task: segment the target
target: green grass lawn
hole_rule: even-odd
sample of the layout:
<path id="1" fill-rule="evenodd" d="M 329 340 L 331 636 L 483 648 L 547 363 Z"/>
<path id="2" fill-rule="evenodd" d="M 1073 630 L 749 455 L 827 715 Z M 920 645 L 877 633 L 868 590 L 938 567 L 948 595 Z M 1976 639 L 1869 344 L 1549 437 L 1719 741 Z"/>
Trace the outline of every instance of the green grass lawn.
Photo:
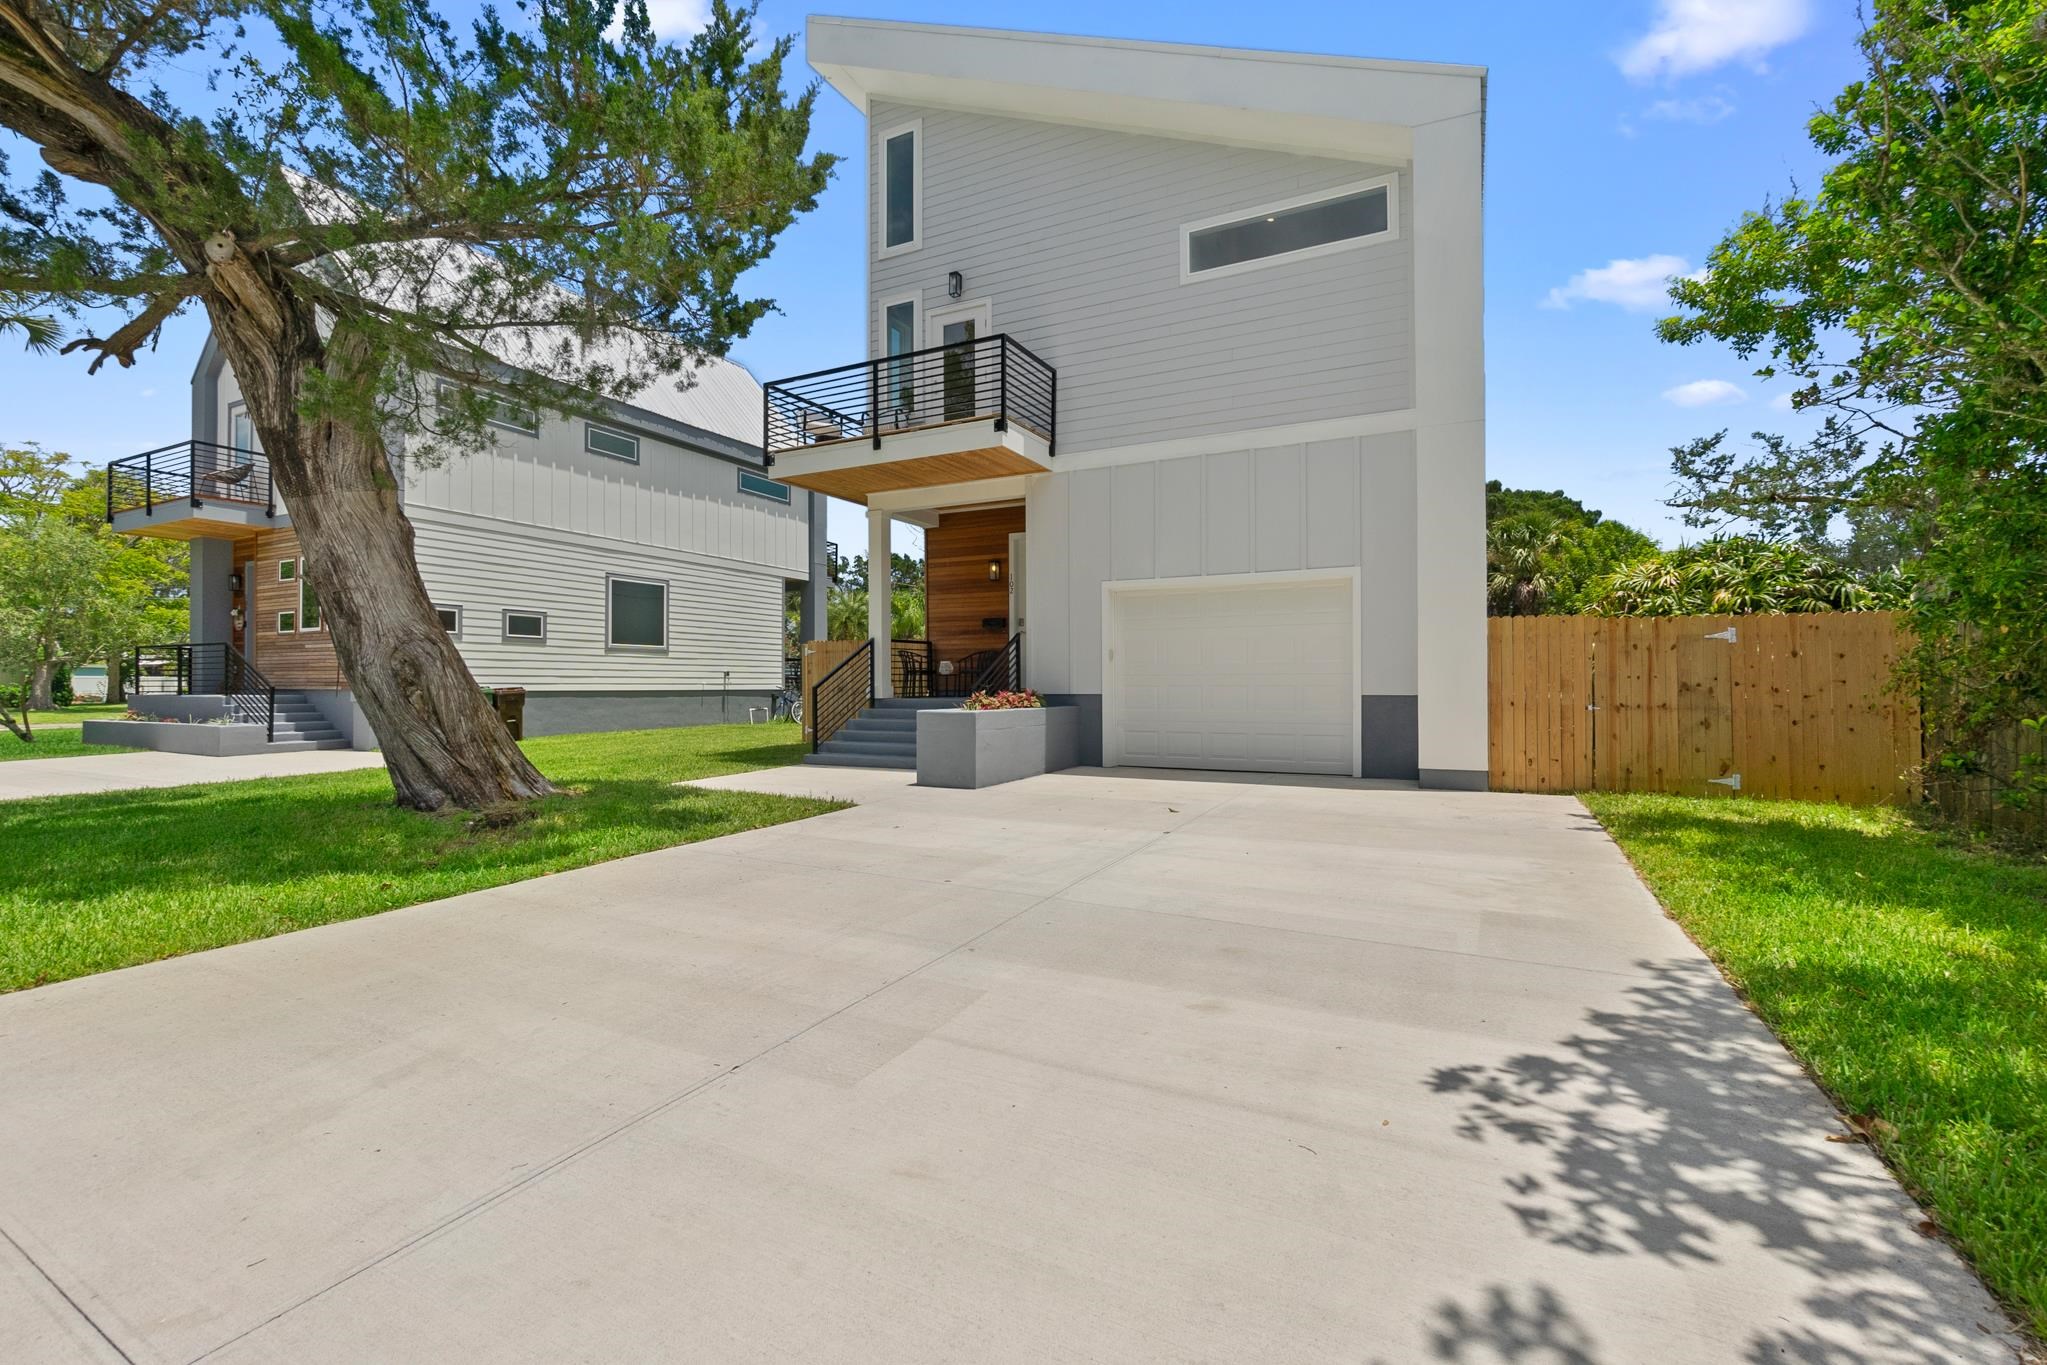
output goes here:
<path id="1" fill-rule="evenodd" d="M 45 728 L 38 726 L 32 730 L 33 742 L 24 742 L 10 731 L 0 728 L 0 761 L 45 759 L 136 752 L 124 746 L 90 745 L 82 743 L 78 726 Z"/>
<path id="2" fill-rule="evenodd" d="M 2047 866 L 1959 848 L 1896 811 L 1798 803 L 1591 793 L 1582 799 L 1615 836 L 1658 896 L 1849 1114 L 1879 1116 L 1877 1146 L 1991 1284 L 2047 1336 Z"/>
<path id="3" fill-rule="evenodd" d="M 465 817 L 424 815 L 396 809 L 383 769 L 168 789 L 0 802 L 0 992 L 379 912 L 642 852 L 805 817 L 838 808 L 823 801 L 680 787 L 674 782 L 794 762 L 804 751 L 796 725 L 780 723 L 553 737 L 527 741 L 524 747 L 548 777 L 581 793 L 538 802 L 531 818 L 504 829 L 474 829 Z"/>

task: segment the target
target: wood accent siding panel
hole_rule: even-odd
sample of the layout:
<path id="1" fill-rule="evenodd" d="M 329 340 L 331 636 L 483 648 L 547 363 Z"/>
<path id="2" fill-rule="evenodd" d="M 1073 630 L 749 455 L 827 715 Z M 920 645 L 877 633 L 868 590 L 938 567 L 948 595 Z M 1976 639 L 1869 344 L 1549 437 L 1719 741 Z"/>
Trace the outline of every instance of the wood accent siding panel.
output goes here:
<path id="1" fill-rule="evenodd" d="M 994 329 L 1017 337 L 1059 371 L 1058 450 L 1072 452 L 1400 409 L 1413 405 L 1411 176 L 1401 173 L 1399 238 L 1216 279 L 1180 280 L 1181 225 L 1387 174 L 1391 167 L 935 108 L 876 103 L 869 114 L 869 214 L 878 215 L 878 130 L 915 118 L 923 127 L 923 217 L 920 249 L 871 261 L 868 328 L 870 355 L 884 354 L 877 302 L 917 294 L 922 314 L 946 304 L 946 273 L 961 271 L 967 300 L 990 300 Z"/>
<path id="2" fill-rule="evenodd" d="M 265 531 L 238 546 L 237 568 L 241 567 L 247 546 L 254 546 L 254 610 L 248 624 L 248 637 L 253 644 L 252 663 L 278 687 L 327 689 L 345 686 L 329 632 L 325 629 L 280 634 L 276 626 L 279 612 L 291 611 L 296 625 L 301 601 L 299 580 L 279 581 L 278 566 L 281 561 L 301 559 L 303 553 L 295 532 L 289 529 Z"/>
<path id="3" fill-rule="evenodd" d="M 926 632 L 938 660 L 956 660 L 973 652 L 1000 647 L 1007 641 L 1010 577 L 1008 536 L 1025 530 L 1024 507 L 1011 506 L 947 513 L 925 535 L 926 569 Z M 1002 581 L 989 581 L 986 568 L 992 560 L 1003 565 Z M 983 620 L 1001 618 L 1005 624 L 995 629 L 984 628 Z"/>
<path id="4" fill-rule="evenodd" d="M 479 683 L 551 690 L 780 690 L 784 578 L 781 570 L 686 556 L 646 546 L 441 513 L 415 517 L 417 557 L 429 595 L 437 605 L 461 607 L 464 621 L 458 645 Z M 665 653 L 611 650 L 606 645 L 607 574 L 668 583 L 668 645 Z M 547 615 L 546 643 L 507 642 L 500 623 L 505 610 L 540 611 Z"/>
<path id="5" fill-rule="evenodd" d="M 1029 603 L 1026 668 L 1029 685 L 1051 692 L 1091 692 L 1102 687 L 1101 585 L 1112 582 L 1355 566 L 1360 574 L 1361 691 L 1365 695 L 1413 695 L 1416 688 L 1417 615 L 1415 442 L 1409 431 L 1268 449 L 1125 463 L 1033 480 L 1027 492 Z"/>

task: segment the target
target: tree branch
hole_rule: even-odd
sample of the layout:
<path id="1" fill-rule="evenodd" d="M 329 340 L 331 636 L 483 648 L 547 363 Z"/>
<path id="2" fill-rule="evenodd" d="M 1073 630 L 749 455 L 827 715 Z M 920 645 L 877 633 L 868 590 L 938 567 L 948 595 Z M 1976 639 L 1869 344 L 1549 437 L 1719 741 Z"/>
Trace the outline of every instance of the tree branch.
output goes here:
<path id="1" fill-rule="evenodd" d="M 116 359 L 123 368 L 133 367 L 135 353 L 145 341 L 151 341 L 164 321 L 176 313 L 186 301 L 198 292 L 200 283 L 196 277 L 188 277 L 187 286 L 181 290 L 164 292 L 150 298 L 144 309 L 107 338 L 81 337 L 66 344 L 60 353 L 67 354 L 77 350 L 88 349 L 98 352 L 88 369 L 88 375 L 93 374 L 110 358 Z"/>

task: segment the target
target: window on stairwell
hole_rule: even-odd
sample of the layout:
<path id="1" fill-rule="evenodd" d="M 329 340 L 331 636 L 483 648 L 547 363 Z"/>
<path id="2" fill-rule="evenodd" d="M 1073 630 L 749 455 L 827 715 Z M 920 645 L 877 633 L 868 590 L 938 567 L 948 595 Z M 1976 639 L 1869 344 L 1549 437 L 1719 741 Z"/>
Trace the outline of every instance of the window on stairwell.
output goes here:
<path id="1" fill-rule="evenodd" d="M 882 160 L 881 209 L 883 234 L 879 254 L 885 256 L 914 250 L 921 245 L 922 176 L 921 165 L 921 122 L 914 121 L 881 133 Z"/>
<path id="2" fill-rule="evenodd" d="M 303 559 L 299 565 L 298 579 L 300 595 L 299 628 L 302 632 L 317 631 L 323 628 L 321 607 L 316 590 L 306 574 Z"/>

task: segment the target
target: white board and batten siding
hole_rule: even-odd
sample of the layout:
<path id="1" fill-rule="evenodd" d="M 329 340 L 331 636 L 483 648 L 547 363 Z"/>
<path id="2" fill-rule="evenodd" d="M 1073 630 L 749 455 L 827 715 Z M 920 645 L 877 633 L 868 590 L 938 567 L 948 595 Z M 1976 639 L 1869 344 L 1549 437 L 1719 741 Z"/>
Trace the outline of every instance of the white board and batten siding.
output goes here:
<path id="1" fill-rule="evenodd" d="M 1050 693 L 1101 693 L 1105 683 L 1104 585 L 1174 580 L 1232 579 L 1244 575 L 1354 574 L 1357 581 L 1358 694 L 1411 696 L 1416 690 L 1416 500 L 1413 432 L 1403 432 L 1081 469 L 1034 482 L 1027 496 L 1027 522 L 1034 551 L 1028 563 L 1027 678 L 1032 686 Z"/>
<path id="2" fill-rule="evenodd" d="M 994 331 L 1010 333 L 1056 368 L 1059 378 L 1058 451 L 1067 454 L 1402 410 L 1413 404 L 1412 232 L 1408 173 L 1396 174 L 1399 234 L 1352 249 L 1209 279 L 1181 280 L 1181 228 L 1186 224 L 1396 173 L 1393 167 L 985 114 L 876 102 L 870 116 L 870 177 L 880 175 L 882 136 L 908 120 L 921 124 L 923 147 L 921 247 L 871 259 L 870 354 L 885 354 L 879 305 L 915 293 L 922 314 L 947 305 L 946 273 L 961 272 L 964 300 L 990 302 Z M 882 197 L 871 183 L 868 210 L 878 219 Z"/>

